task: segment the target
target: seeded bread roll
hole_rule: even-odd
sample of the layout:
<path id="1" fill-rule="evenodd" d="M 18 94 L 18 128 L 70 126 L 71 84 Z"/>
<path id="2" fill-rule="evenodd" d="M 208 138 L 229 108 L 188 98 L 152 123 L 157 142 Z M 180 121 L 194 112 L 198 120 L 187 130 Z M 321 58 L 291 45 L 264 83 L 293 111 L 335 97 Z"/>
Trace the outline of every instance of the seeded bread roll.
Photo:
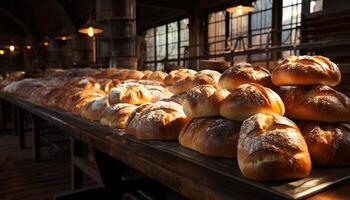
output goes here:
<path id="1" fill-rule="evenodd" d="M 236 157 L 237 151 L 237 147 L 238 139 L 241 123 L 229 120 L 222 118 L 199 118 L 191 120 L 182 130 L 179 136 L 179 143 L 183 146 L 199 152 L 210 156 L 223 157 Z"/>
<path id="2" fill-rule="evenodd" d="M 243 122 L 240 133 L 237 150 L 237 156 L 239 167 L 243 175 L 251 179 L 258 181 L 269 181 L 286 180 L 307 177 L 311 170 L 311 160 L 306 143 L 297 126 L 290 120 L 279 115 L 268 115 L 259 113 L 249 118 Z"/>
<path id="3" fill-rule="evenodd" d="M 350 125 L 342 123 L 328 123 L 310 122 L 302 123 L 301 128 L 302 133 L 306 141 L 311 157 L 313 165 L 330 166 L 339 166 L 350 165 Z"/>
<path id="4" fill-rule="evenodd" d="M 217 83 L 214 79 L 209 76 L 202 74 L 197 74 L 194 76 L 186 77 L 186 78 L 176 81 L 173 85 L 169 87 L 169 90 L 174 94 L 179 94 L 187 91 L 197 86 L 206 84 L 213 85 L 217 85 Z"/>
<path id="5" fill-rule="evenodd" d="M 272 85 L 270 76 L 270 72 L 266 69 L 262 67 L 256 65 L 252 65 L 248 63 L 240 63 L 233 67 L 231 67 L 224 71 L 224 72 L 221 76 L 219 82 L 219 86 L 225 88 L 229 90 L 232 90 L 238 87 L 243 84 L 252 83 L 256 83 L 267 87 L 271 87 Z"/>
<path id="6" fill-rule="evenodd" d="M 152 95 L 148 89 L 144 86 L 140 84 L 131 83 L 129 84 L 122 84 L 117 87 L 112 89 L 108 96 L 109 104 L 112 105 L 119 103 L 127 103 L 137 105 L 144 103 L 151 102 L 153 98 Z"/>
<path id="7" fill-rule="evenodd" d="M 350 98 L 343 94 L 327 86 L 312 86 L 308 87 L 282 87 L 279 92 L 280 95 L 284 103 L 286 110 L 286 116 L 293 119 L 310 120 L 314 121 L 331 122 L 346 122 L 350 121 Z"/>
<path id="8" fill-rule="evenodd" d="M 222 101 L 230 94 L 227 90 L 216 87 L 218 86 L 208 85 L 200 85 L 188 91 L 185 99 L 184 106 L 184 111 L 187 116 L 191 118 L 207 117 L 216 116 L 220 116 L 220 108 Z"/>
<path id="9" fill-rule="evenodd" d="M 186 117 L 182 110 L 182 106 L 174 102 L 168 102 L 158 101 L 158 102 L 151 104 L 142 105 L 134 110 L 134 111 L 129 117 L 127 122 L 125 131 L 127 134 L 136 136 L 136 138 L 143 140 L 177 140 L 179 134 L 181 130 L 190 119 Z"/>
<path id="10" fill-rule="evenodd" d="M 123 129 L 125 128 L 125 125 L 128 118 L 131 114 L 137 107 L 137 106 L 130 104 L 124 103 L 121 103 L 117 104 L 107 107 L 103 113 L 102 112 L 100 123 L 101 121 L 101 124 L 114 128 Z"/>
<path id="11" fill-rule="evenodd" d="M 235 89 L 231 91 L 231 94 L 225 98 L 221 104 L 220 110 L 220 114 L 224 117 L 233 120 L 243 121 L 249 117 L 257 113 L 274 114 L 284 115 L 285 111 L 284 105 L 279 95 L 270 89 L 258 84 L 251 83 L 242 85 Z"/>
<path id="12" fill-rule="evenodd" d="M 290 56 L 281 63 L 273 70 L 271 78 L 274 85 L 278 86 L 287 85 L 322 85 L 335 86 L 339 84 L 341 80 L 341 74 L 339 69 L 336 64 L 335 64 L 328 59 L 322 56 Z"/>

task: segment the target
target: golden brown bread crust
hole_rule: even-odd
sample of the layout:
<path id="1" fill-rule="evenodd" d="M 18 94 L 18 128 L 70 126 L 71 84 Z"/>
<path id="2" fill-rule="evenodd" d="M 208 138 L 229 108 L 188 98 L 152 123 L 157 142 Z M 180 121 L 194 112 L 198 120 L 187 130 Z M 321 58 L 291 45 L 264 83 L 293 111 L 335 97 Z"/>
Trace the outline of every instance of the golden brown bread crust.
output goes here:
<path id="1" fill-rule="evenodd" d="M 259 113 L 249 118 L 243 122 L 240 133 L 237 150 L 237 156 L 239 167 L 243 175 L 251 179 L 259 181 L 271 181 L 292 179 L 301 178 L 308 176 L 311 170 L 311 160 L 306 143 L 298 128 L 293 122 L 286 118 L 278 115 L 268 115 Z"/>
<path id="2" fill-rule="evenodd" d="M 127 103 L 137 105 L 149 102 L 151 102 L 153 99 L 152 95 L 148 89 L 144 86 L 139 84 L 130 83 L 128 84 L 122 84 L 115 88 L 113 88 L 109 94 L 109 104 L 112 105 L 119 103 Z"/>
<path id="3" fill-rule="evenodd" d="M 286 116 L 293 119 L 297 119 L 317 121 L 330 122 L 346 122 L 350 120 L 350 99 L 345 95 L 327 86 L 312 86 L 308 87 L 282 87 L 279 92 L 280 95 L 284 103 L 286 110 Z"/>
<path id="4" fill-rule="evenodd" d="M 202 74 L 196 74 L 196 75 L 184 78 L 185 79 L 181 79 L 175 82 L 173 85 L 169 86 L 169 90 L 174 94 L 179 94 L 187 91 L 197 86 L 206 84 L 213 85 L 217 85 L 217 82 L 209 76 Z"/>
<path id="5" fill-rule="evenodd" d="M 134 110 L 134 112 L 130 115 L 126 125 L 125 133 L 136 136 L 136 138 L 143 140 L 176 140 L 181 130 L 190 119 L 186 117 L 182 110 L 182 106 L 174 102 L 168 102 L 158 101 L 158 102 L 151 104 L 142 105 Z"/>
<path id="6" fill-rule="evenodd" d="M 229 94 L 227 90 L 216 87 L 218 86 L 208 85 L 201 85 L 196 87 L 195 87 L 187 92 L 185 100 L 183 105 L 184 107 L 183 109 L 186 115 L 191 118 L 207 117 L 216 116 L 220 116 L 220 106 L 222 102 Z"/>
<path id="7" fill-rule="evenodd" d="M 350 125 L 341 123 L 330 123 L 310 122 L 306 122 L 301 124 L 301 131 L 306 141 L 311 157 L 313 165 L 332 166 L 339 166 L 350 165 Z"/>
<path id="8" fill-rule="evenodd" d="M 142 71 L 134 70 L 130 70 L 126 79 L 141 80 L 144 75 Z"/>
<path id="9" fill-rule="evenodd" d="M 109 68 L 107 69 L 103 69 L 100 73 L 95 76 L 95 78 L 102 79 L 109 79 L 113 77 L 114 75 L 118 73 L 118 69 L 116 68 Z"/>
<path id="10" fill-rule="evenodd" d="M 113 128 L 124 129 L 125 127 L 126 122 L 131 113 L 138 107 L 131 104 L 121 103 L 119 104 L 117 104 L 107 107 L 103 113 L 102 112 L 100 123 L 102 124 Z"/>
<path id="11" fill-rule="evenodd" d="M 119 80 L 115 79 L 99 79 L 97 80 L 100 85 L 100 89 L 106 93 L 107 95 L 111 90 L 111 89 L 118 86 L 121 82 Z"/>
<path id="12" fill-rule="evenodd" d="M 274 114 L 284 115 L 285 111 L 284 105 L 279 95 L 270 89 L 258 84 L 253 83 L 242 85 L 235 89 L 231 91 L 231 93 L 221 104 L 220 110 L 220 114 L 224 117 L 229 119 L 234 120 L 242 121 L 253 115 L 257 113 Z"/>
<path id="13" fill-rule="evenodd" d="M 288 85 L 324 85 L 335 86 L 340 83 L 341 79 L 341 74 L 339 69 L 336 64 L 335 64 L 328 59 L 322 56 L 290 56 L 277 66 L 273 71 L 271 77 L 273 84 L 277 86 Z"/>
<path id="14" fill-rule="evenodd" d="M 197 72 L 193 70 L 189 69 L 177 69 L 179 70 L 174 70 L 169 73 L 168 74 L 164 79 L 164 83 L 167 85 L 171 85 L 175 83 L 177 81 L 184 78 L 194 76 Z"/>
<path id="15" fill-rule="evenodd" d="M 256 83 L 262 85 L 266 87 L 271 87 L 272 85 L 270 76 L 270 72 L 265 68 L 256 65 L 252 65 L 248 63 L 240 63 L 233 67 L 231 67 L 224 71 L 219 80 L 219 86 L 225 88 L 229 90 L 232 90 L 238 87 L 243 84 L 252 83 Z"/>
<path id="16" fill-rule="evenodd" d="M 202 70 L 197 73 L 200 74 L 201 74 L 209 76 L 218 83 L 221 75 L 221 73 L 217 71 L 213 70 L 205 69 L 207 70 Z"/>
<path id="17" fill-rule="evenodd" d="M 84 106 L 80 115 L 83 118 L 91 120 L 100 120 L 105 109 L 109 107 L 108 98 L 106 97 L 100 97 L 102 98 L 93 99 L 95 100 L 91 101 Z"/>
<path id="18" fill-rule="evenodd" d="M 199 152 L 210 156 L 225 157 L 236 157 L 237 151 L 237 146 L 239 133 L 241 125 L 241 122 L 237 122 L 229 120 L 222 118 L 197 118 L 187 123 L 185 127 L 182 130 L 179 136 L 179 143 L 183 146 Z"/>
<path id="19" fill-rule="evenodd" d="M 144 75 L 142 79 L 147 80 L 152 80 L 160 82 L 163 82 L 165 78 L 167 75 L 167 73 L 160 71 L 153 71 L 155 72 L 151 72 Z"/>

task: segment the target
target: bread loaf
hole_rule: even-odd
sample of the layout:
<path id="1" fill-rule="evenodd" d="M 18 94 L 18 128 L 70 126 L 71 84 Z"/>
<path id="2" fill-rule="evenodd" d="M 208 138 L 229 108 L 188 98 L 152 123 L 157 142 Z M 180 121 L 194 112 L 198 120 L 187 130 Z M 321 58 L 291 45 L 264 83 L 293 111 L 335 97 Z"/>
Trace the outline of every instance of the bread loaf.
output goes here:
<path id="1" fill-rule="evenodd" d="M 122 84 L 115 88 L 113 88 L 109 94 L 108 101 L 109 99 L 109 104 L 112 105 L 119 103 L 127 103 L 137 105 L 144 103 L 151 102 L 153 99 L 152 95 L 148 89 L 144 86 L 139 84 L 135 84 L 129 83 L 131 84 Z"/>
<path id="2" fill-rule="evenodd" d="M 328 59 L 322 56 L 290 56 L 282 62 L 273 70 L 271 78 L 274 85 L 280 86 L 283 85 L 322 85 L 335 86 L 340 83 L 341 79 L 341 74 L 339 69 L 336 64 L 335 64 Z"/>
<path id="3" fill-rule="evenodd" d="M 188 91 L 185 100 L 184 105 L 183 103 L 184 108 L 183 108 L 186 115 L 191 118 L 207 117 L 216 116 L 220 116 L 220 107 L 222 102 L 229 94 L 228 90 L 218 88 L 217 86 L 209 85 L 200 85 Z"/>
<path id="4" fill-rule="evenodd" d="M 237 150 L 237 156 L 239 167 L 243 175 L 251 179 L 259 181 L 271 181 L 292 179 L 301 178 L 308 176 L 311 170 L 311 160 L 306 143 L 298 128 L 293 122 L 286 118 L 279 115 L 268 115 L 259 113 L 249 118 L 243 122 L 240 133 Z"/>
<path id="5" fill-rule="evenodd" d="M 109 107 L 108 98 L 106 97 L 103 97 L 95 99 L 94 100 L 86 104 L 83 108 L 81 113 L 81 117 L 86 119 L 93 120 L 100 120 L 102 115 L 105 110 L 105 109 Z"/>
<path id="6" fill-rule="evenodd" d="M 121 103 L 117 104 L 107 107 L 103 113 L 102 113 L 100 122 L 102 124 L 113 128 L 124 129 L 125 127 L 126 122 L 130 114 L 134 111 L 137 106 L 130 104 L 124 103 Z"/>
<path id="7" fill-rule="evenodd" d="M 229 90 L 232 90 L 238 87 L 243 84 L 252 83 L 256 83 L 267 87 L 271 87 L 272 85 L 270 76 L 270 72 L 266 69 L 262 67 L 256 65 L 252 65 L 248 63 L 240 63 L 233 67 L 231 67 L 224 71 L 219 80 L 219 86 L 225 88 Z"/>
<path id="8" fill-rule="evenodd" d="M 174 84 L 169 87 L 169 90 L 174 94 L 179 94 L 187 91 L 197 86 L 206 84 L 213 85 L 217 85 L 217 83 L 214 79 L 209 76 L 202 74 L 195 74 L 197 75 L 187 77 L 183 79 L 176 81 Z"/>
<path id="9" fill-rule="evenodd" d="M 199 152 L 210 156 L 225 157 L 236 157 L 237 151 L 237 146 L 239 133 L 241 124 L 240 122 L 236 122 L 222 118 L 200 118 L 196 119 L 192 119 L 182 130 L 179 136 L 179 143 L 183 146 L 194 150 Z"/>
<path id="10" fill-rule="evenodd" d="M 177 81 L 181 79 L 195 75 L 197 72 L 193 70 L 189 69 L 177 69 L 179 70 L 174 70 L 169 73 L 164 79 L 164 83 L 167 85 L 171 85 L 175 83 Z"/>
<path id="11" fill-rule="evenodd" d="M 350 99 L 343 94 L 327 86 L 316 86 L 304 87 L 298 86 L 300 87 L 282 87 L 279 93 L 284 103 L 286 110 L 286 116 L 293 119 L 310 120 L 316 121 L 331 122 L 345 122 L 350 121 Z"/>
<path id="12" fill-rule="evenodd" d="M 304 137 L 308 146 L 312 161 L 313 165 L 332 166 L 339 166 L 350 165 L 350 125 L 341 123 L 328 123 L 310 122 L 306 122 L 301 125 L 301 130 Z"/>
<path id="13" fill-rule="evenodd" d="M 168 102 L 158 101 L 158 102 L 151 104 L 142 105 L 134 110 L 134 112 L 130 115 L 126 125 L 125 133 L 136 136 L 136 138 L 143 140 L 177 140 L 179 134 L 181 130 L 184 126 L 190 119 L 186 117 L 182 110 L 182 106 L 174 102 Z"/>
<path id="14" fill-rule="evenodd" d="M 257 113 L 274 114 L 284 115 L 285 111 L 284 105 L 279 95 L 270 89 L 258 84 L 251 83 L 242 85 L 235 89 L 231 91 L 231 94 L 229 95 L 222 101 L 220 109 L 220 114 L 224 117 L 229 119 L 234 120 L 242 121 L 253 115 Z"/>

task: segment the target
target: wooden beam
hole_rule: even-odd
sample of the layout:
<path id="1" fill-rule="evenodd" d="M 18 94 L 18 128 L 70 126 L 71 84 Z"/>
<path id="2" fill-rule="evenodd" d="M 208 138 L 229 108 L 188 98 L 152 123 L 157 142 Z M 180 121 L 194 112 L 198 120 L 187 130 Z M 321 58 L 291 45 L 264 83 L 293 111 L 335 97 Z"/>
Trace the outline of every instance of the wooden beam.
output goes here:
<path id="1" fill-rule="evenodd" d="M 171 10 L 176 11 L 184 11 L 188 10 L 188 5 L 189 5 L 188 1 L 180 0 L 174 1 L 172 0 L 168 1 L 150 0 L 138 0 L 137 3 L 137 5 L 141 7 L 145 7 L 157 9 Z"/>

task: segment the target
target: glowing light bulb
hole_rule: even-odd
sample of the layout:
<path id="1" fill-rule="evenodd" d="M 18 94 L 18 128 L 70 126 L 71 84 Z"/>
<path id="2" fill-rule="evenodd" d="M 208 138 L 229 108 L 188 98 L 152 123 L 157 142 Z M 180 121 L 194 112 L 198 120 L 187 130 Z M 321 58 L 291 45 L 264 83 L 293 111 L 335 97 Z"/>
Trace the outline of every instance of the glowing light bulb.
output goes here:
<path id="1" fill-rule="evenodd" d="M 61 39 L 64 41 L 68 39 L 64 36 L 63 35 Z"/>
<path id="2" fill-rule="evenodd" d="M 236 11 L 237 15 L 242 15 L 243 13 L 243 7 L 244 6 L 240 5 L 238 6 Z"/>
<path id="3" fill-rule="evenodd" d="M 48 46 L 49 44 L 50 43 L 46 41 L 42 44 L 45 46 Z"/>
<path id="4" fill-rule="evenodd" d="M 32 48 L 31 45 L 26 45 L 26 49 L 29 50 Z"/>
<path id="5" fill-rule="evenodd" d="M 89 27 L 88 30 L 88 35 L 89 37 L 93 37 L 94 35 L 94 31 L 93 27 Z"/>
<path id="6" fill-rule="evenodd" d="M 14 45 L 10 45 L 9 48 L 9 49 L 12 53 L 15 49 L 15 46 Z"/>
<path id="7" fill-rule="evenodd" d="M 0 50 L 0 55 L 4 55 L 5 53 L 5 51 L 4 50 Z"/>

